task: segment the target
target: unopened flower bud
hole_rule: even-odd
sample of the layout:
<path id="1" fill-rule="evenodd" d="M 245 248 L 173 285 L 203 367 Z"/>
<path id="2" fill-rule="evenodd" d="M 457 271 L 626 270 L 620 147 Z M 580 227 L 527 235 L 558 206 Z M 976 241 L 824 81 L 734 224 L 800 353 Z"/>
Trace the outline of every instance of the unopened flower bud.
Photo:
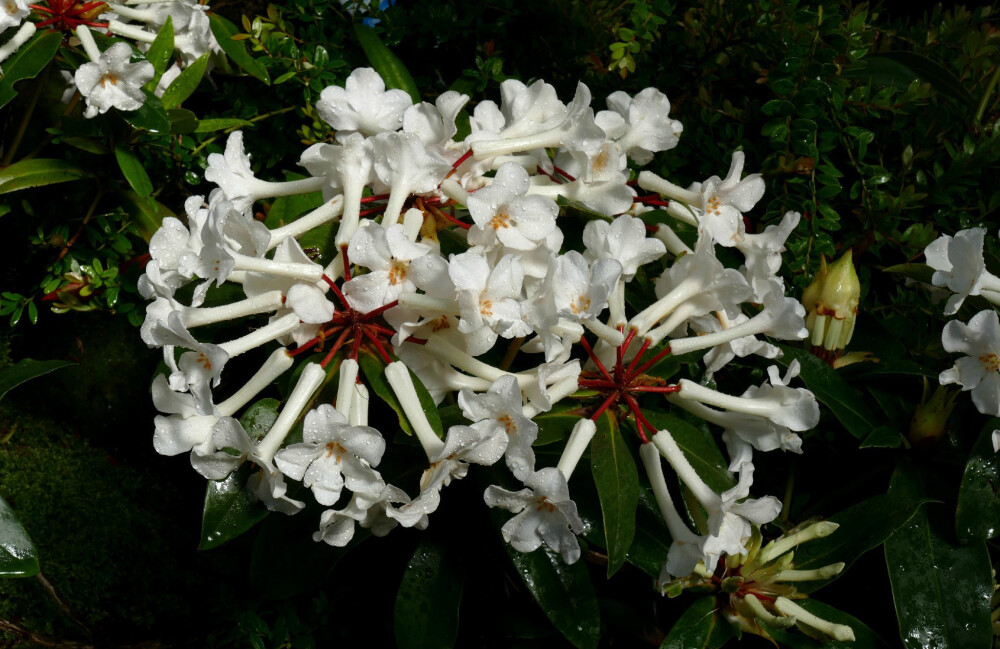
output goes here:
<path id="1" fill-rule="evenodd" d="M 909 427 L 908 437 L 912 445 L 916 447 L 927 447 L 934 444 L 943 437 L 947 429 L 947 421 L 955 405 L 956 399 L 960 392 L 944 386 L 938 386 L 929 397 L 929 385 L 925 377 L 923 396 L 915 411 Z"/>
<path id="2" fill-rule="evenodd" d="M 859 280 L 852 261 L 852 252 L 850 248 L 840 259 L 829 265 L 821 257 L 821 268 L 815 279 L 803 293 L 802 304 L 808 311 L 806 325 L 810 332 L 809 343 L 814 347 L 819 347 L 827 353 L 836 356 L 846 347 L 853 335 L 861 289 Z"/>

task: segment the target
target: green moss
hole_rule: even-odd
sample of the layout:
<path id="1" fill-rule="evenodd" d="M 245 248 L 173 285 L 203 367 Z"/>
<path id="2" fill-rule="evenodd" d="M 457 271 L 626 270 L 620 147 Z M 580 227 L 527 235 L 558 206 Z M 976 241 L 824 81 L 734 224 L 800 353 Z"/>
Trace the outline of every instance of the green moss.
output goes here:
<path id="1" fill-rule="evenodd" d="M 149 473 L 118 464 L 114 458 L 95 448 L 67 428 L 49 420 L 20 412 L 16 406 L 5 403 L 0 404 L 0 421 L 12 435 L 0 448 L 0 492 L 14 507 L 38 549 L 42 571 L 79 618 L 93 631 L 95 639 L 134 642 L 169 632 L 170 624 L 191 618 L 194 607 L 200 604 L 195 530 L 180 530 L 171 515 L 190 504 L 180 504 L 169 484 Z M 67 638 L 80 636 L 80 630 L 72 625 L 47 596 L 36 579 L 0 580 L 0 617 L 17 619 L 33 631 Z"/>

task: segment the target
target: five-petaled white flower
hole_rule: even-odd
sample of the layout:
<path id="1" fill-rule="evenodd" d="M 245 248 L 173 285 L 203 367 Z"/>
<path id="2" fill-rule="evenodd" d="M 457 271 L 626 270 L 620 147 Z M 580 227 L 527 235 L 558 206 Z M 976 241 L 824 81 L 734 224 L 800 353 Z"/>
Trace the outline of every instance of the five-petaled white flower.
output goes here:
<path id="1" fill-rule="evenodd" d="M 939 375 L 940 384 L 959 384 L 964 391 L 971 391 L 972 401 L 981 413 L 1000 417 L 1000 321 L 996 312 L 991 309 L 975 314 L 967 325 L 959 321 L 951 321 L 945 325 L 942 335 L 942 342 L 946 351 L 966 354 L 957 360 L 954 366 Z"/>
<path id="2" fill-rule="evenodd" d="M 560 554 L 566 563 L 574 563 L 580 558 L 580 547 L 575 535 L 583 532 L 584 525 L 578 514 L 576 504 L 570 497 L 566 478 L 556 467 L 547 467 L 527 476 L 523 479 L 527 488 L 514 492 L 492 485 L 485 490 L 484 497 L 486 504 L 492 507 L 501 507 L 517 514 L 504 524 L 501 530 L 504 539 L 520 552 L 532 552 L 544 544 Z"/>
<path id="3" fill-rule="evenodd" d="M 86 99 L 87 107 L 84 113 L 85 117 L 90 118 L 106 113 L 112 107 L 126 111 L 138 110 L 146 99 L 141 87 L 153 77 L 154 71 L 152 64 L 145 60 L 131 64 L 132 49 L 127 43 L 117 42 L 100 55 L 98 62 L 83 63 L 74 75 L 78 89 Z"/>

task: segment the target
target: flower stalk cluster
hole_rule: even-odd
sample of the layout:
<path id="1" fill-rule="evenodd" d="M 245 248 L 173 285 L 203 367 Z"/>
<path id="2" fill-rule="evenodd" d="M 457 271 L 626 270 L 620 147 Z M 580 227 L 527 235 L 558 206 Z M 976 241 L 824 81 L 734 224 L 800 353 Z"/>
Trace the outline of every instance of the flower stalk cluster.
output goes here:
<path id="1" fill-rule="evenodd" d="M 802 451 L 799 433 L 816 425 L 820 413 L 812 392 L 789 385 L 799 370 L 794 362 L 784 377 L 772 366 L 767 381 L 733 396 L 704 384 L 736 357 L 777 357 L 779 350 L 762 337 L 800 341 L 808 335 L 803 306 L 788 296 L 778 272 L 785 240 L 800 218 L 793 212 L 760 233 L 747 232 L 744 215 L 762 197 L 764 181 L 757 175 L 743 176 L 744 154 L 736 152 L 725 180 L 715 176 L 685 189 L 645 171 L 633 183 L 629 160 L 642 165 L 675 145 L 682 126 L 669 117 L 669 100 L 656 89 L 607 97 L 608 110 L 595 111 L 586 85 L 565 105 L 547 83 L 503 82 L 500 104 L 483 100 L 470 113 L 471 134 L 457 142 L 455 120 L 470 98 L 448 91 L 433 103 L 413 104 L 405 92 L 388 89 L 374 69 L 358 69 L 341 86 L 324 89 L 316 108 L 335 135 L 303 151 L 300 163 L 310 175 L 304 181 L 272 182 L 255 177 L 239 131 L 232 134 L 223 153 L 209 156 L 206 178 L 218 188 L 185 202 L 186 222 L 168 216 L 150 242 L 150 258 L 139 288 L 150 301 L 141 334 L 148 346 L 162 348 L 168 372 L 154 383 L 154 402 L 164 414 L 157 418 L 153 445 L 164 454 L 189 453 L 194 468 L 209 479 L 222 479 L 246 461 L 257 467 L 249 487 L 268 508 L 291 514 L 307 510 L 306 491 L 321 509 L 315 540 L 344 546 L 359 525 L 381 536 L 397 526 L 426 528 L 450 482 L 466 477 L 471 465 L 504 464 L 523 489 L 487 488 L 485 503 L 514 513 L 500 531 L 516 550 L 528 552 L 545 545 L 571 563 L 579 558 L 583 524 L 570 493 L 571 478 L 605 414 L 631 429 L 673 538 L 666 574 L 683 577 L 700 565 L 713 572 L 726 556 L 745 555 L 755 527 L 773 520 L 781 507 L 774 497 L 750 498 L 754 451 Z M 719 495 L 702 480 L 668 431 L 653 423 L 647 412 L 674 407 L 721 428 L 734 487 Z M 391 485 L 377 469 L 397 432 L 372 415 L 371 367 L 374 362 L 423 452 L 421 478 L 416 485 Z M 276 377 L 302 365 L 276 421 L 261 439 L 251 439 L 234 417 Z M 539 466 L 533 447 L 540 428 L 533 418 L 570 398 L 581 414 L 555 466 Z M 289 223 L 271 228 L 253 217 L 255 204 L 275 197 L 319 192 L 323 204 Z M 705 529 L 690 530 L 673 504 L 662 460 L 708 514 Z M 580 249 L 563 250 L 565 220 L 556 199 L 576 202 L 588 216 Z M 260 354 L 260 370 L 231 396 L 221 382 L 231 357 Z M 703 358 L 703 372 L 675 380 L 658 377 L 658 364 L 681 353 Z M 453 395 L 468 423 L 437 430 L 426 408 Z M 318 227 L 335 227 L 333 248 L 307 254 L 298 239 Z M 653 302 L 634 309 L 633 282 L 640 270 L 656 279 Z M 223 342 L 202 341 L 192 331 L 227 321 L 237 337 Z M 245 297 L 220 306 L 205 306 L 208 297 L 223 283 L 240 287 Z M 746 260 L 740 268 L 725 268 L 716 256 L 717 245 L 731 248 Z M 642 216 L 662 207 L 680 224 L 647 225 Z M 501 339 L 509 342 L 508 358 L 498 367 L 484 360 Z M 322 397 L 327 380 L 336 386 L 335 398 Z M 288 442 L 300 422 L 302 442 Z"/>

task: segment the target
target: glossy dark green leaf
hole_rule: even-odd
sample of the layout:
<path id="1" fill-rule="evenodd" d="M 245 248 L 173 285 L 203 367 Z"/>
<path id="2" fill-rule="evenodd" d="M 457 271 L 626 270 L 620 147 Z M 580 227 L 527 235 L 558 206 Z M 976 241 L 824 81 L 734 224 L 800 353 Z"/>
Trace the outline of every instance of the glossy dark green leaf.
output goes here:
<path id="1" fill-rule="evenodd" d="M 195 130 L 196 133 L 207 133 L 226 129 L 250 126 L 254 123 L 246 120 L 235 118 L 207 118 L 199 120 L 197 127 Z"/>
<path id="2" fill-rule="evenodd" d="M 291 223 L 308 212 L 321 206 L 324 202 L 322 192 L 317 191 L 308 193 L 276 198 L 267 213 L 265 224 L 270 228 L 276 228 Z M 288 180 L 297 180 L 300 176 L 286 178 Z"/>
<path id="3" fill-rule="evenodd" d="M 270 78 L 266 66 L 260 61 L 254 58 L 248 51 L 244 42 L 232 40 L 233 36 L 239 33 L 238 28 L 230 21 L 218 14 L 209 12 L 209 16 L 211 29 L 219 45 L 229 58 L 235 62 L 238 66 L 253 76 L 270 85 Z"/>
<path id="4" fill-rule="evenodd" d="M 46 360 L 22 359 L 15 365 L 0 369 L 0 400 L 4 397 L 8 391 L 25 382 L 53 371 L 75 364 L 71 361 L 59 360 Z"/>
<path id="5" fill-rule="evenodd" d="M 214 548 L 248 531 L 268 514 L 267 510 L 245 486 L 255 466 L 250 463 L 245 463 L 223 481 L 208 481 L 203 514 L 200 549 L 205 550 Z M 274 399 L 263 399 L 250 406 L 240 420 L 241 424 L 251 438 L 256 439 L 264 435 L 276 419 L 280 403 Z"/>
<path id="6" fill-rule="evenodd" d="M 33 78 L 41 72 L 55 56 L 62 41 L 62 33 L 55 31 L 46 31 L 37 34 L 23 45 L 3 63 L 3 76 L 0 80 L 0 108 L 9 103 L 19 92 L 13 87 L 17 81 Z"/>
<path id="7" fill-rule="evenodd" d="M 142 197 L 148 197 L 152 192 L 153 186 L 151 181 L 141 162 L 133 151 L 123 145 L 119 144 L 115 149 L 115 156 L 119 166 L 124 176 L 136 194 Z"/>
<path id="8" fill-rule="evenodd" d="M 956 101 L 970 109 L 974 109 L 976 104 L 974 97 L 950 71 L 940 64 L 922 55 L 912 52 L 896 51 L 898 52 L 883 52 L 867 56 L 857 63 L 844 69 L 841 76 L 850 79 L 869 79 L 876 84 L 884 86 L 892 86 L 905 90 L 915 79 L 930 83 L 936 91 Z"/>
<path id="9" fill-rule="evenodd" d="M 960 546 L 948 539 L 951 527 L 943 505 L 926 504 L 885 542 L 885 553 L 902 643 L 908 649 L 931 647 L 942 649 L 989 649 L 992 645 L 991 612 L 992 584 L 990 558 L 984 541 L 978 540 Z M 920 498 L 923 492 L 921 469 L 907 463 L 901 463 L 891 478 L 889 494 L 896 497 Z"/>
<path id="10" fill-rule="evenodd" d="M 526 586 L 554 626 L 575 646 L 581 649 L 597 649 L 600 626 L 598 601 L 585 564 L 582 560 L 566 565 L 560 556 L 544 546 L 530 553 L 521 553 L 513 549 L 509 544 L 505 544 L 514 566 Z"/>
<path id="11" fill-rule="evenodd" d="M 154 76 L 147 86 L 151 89 L 156 87 L 160 78 L 166 70 L 174 52 L 174 45 L 175 35 L 172 18 L 169 16 L 145 54 L 148 61 L 154 66 Z"/>
<path id="12" fill-rule="evenodd" d="M 1000 418 L 992 418 L 982 430 L 972 449 L 963 474 L 958 499 L 956 514 L 956 531 L 960 539 L 979 539 L 984 540 L 994 538 L 1000 531 L 1000 504 L 997 491 L 1000 486 L 1000 456 L 994 450 L 992 439 L 993 432 L 1000 428 Z"/>
<path id="13" fill-rule="evenodd" d="M 168 216 L 175 216 L 174 212 L 165 205 L 150 197 L 143 197 L 132 191 L 124 191 L 119 194 L 122 205 L 137 227 L 142 237 L 148 242 L 159 228 L 164 218 Z"/>
<path id="14" fill-rule="evenodd" d="M 853 436 L 861 440 L 881 424 L 862 394 L 825 362 L 803 349 L 786 345 L 779 345 L 785 354 L 775 361 L 787 367 L 792 360 L 799 360 L 801 368 L 799 377 L 806 387 L 813 392 L 819 402 L 827 406 L 829 410 Z"/>
<path id="15" fill-rule="evenodd" d="M 539 414 L 531 419 L 539 426 L 538 436 L 533 444 L 535 446 L 543 446 L 567 439 L 575 425 L 582 416 L 589 415 L 580 406 L 578 402 L 568 399 L 557 404 L 552 410 Z"/>
<path id="16" fill-rule="evenodd" d="M 24 189 L 83 179 L 92 176 L 92 173 L 69 162 L 57 159 L 36 158 L 20 161 L 0 170 L 0 195 Z"/>
<path id="17" fill-rule="evenodd" d="M 169 117 L 160 99 L 148 90 L 144 90 L 145 100 L 142 106 L 134 111 L 118 111 L 122 118 L 134 128 L 146 130 L 152 133 L 161 134 L 169 133 L 170 127 Z"/>
<path id="18" fill-rule="evenodd" d="M 167 87 L 162 96 L 162 101 L 164 108 L 169 109 L 178 107 L 196 90 L 204 75 L 210 55 L 206 53 L 186 67 L 176 79 Z"/>
<path id="19" fill-rule="evenodd" d="M 0 496 L 0 577 L 29 577 L 39 573 L 39 564 L 36 550 L 30 538 L 11 507 L 4 499 Z"/>
<path id="20" fill-rule="evenodd" d="M 378 396 L 396 412 L 402 430 L 408 435 L 413 435 L 413 429 L 400 403 L 384 375 L 385 365 L 381 358 L 362 350 L 358 358 L 359 367 L 367 382 Z M 410 375 L 423 409 L 432 428 L 439 437 L 444 437 L 440 416 L 436 405 L 424 386 L 411 370 Z"/>
<path id="21" fill-rule="evenodd" d="M 353 539 L 346 547 L 336 547 L 314 540 L 312 534 L 317 530 L 317 519 L 306 514 L 289 517 L 283 515 L 269 517 L 258 527 L 254 536 L 248 571 L 251 588 L 258 598 L 265 601 L 281 601 L 306 593 L 314 593 L 328 583 L 336 564 L 348 554 L 355 546 L 369 536 L 369 531 L 358 528 Z"/>
<path id="22" fill-rule="evenodd" d="M 882 494 L 861 502 L 831 516 L 827 519 L 841 526 L 831 535 L 804 543 L 795 549 L 795 569 L 814 569 L 840 562 L 850 565 L 865 553 L 881 545 L 896 530 L 907 523 L 927 499 L 897 494 Z M 823 580 L 798 583 L 799 591 L 811 593 L 838 578 Z"/>
<path id="23" fill-rule="evenodd" d="M 735 485 L 735 481 L 728 469 L 728 464 L 713 437 L 708 433 L 673 415 L 651 411 L 644 412 L 650 422 L 659 430 L 668 430 L 698 474 L 716 493 L 722 493 Z"/>
<path id="24" fill-rule="evenodd" d="M 447 649 L 454 646 L 458 633 L 459 612 L 464 580 L 464 565 L 460 560 L 461 555 L 445 544 L 425 536 L 420 542 L 405 569 L 395 602 L 393 621 L 397 648 L 402 649 Z"/>
<path id="25" fill-rule="evenodd" d="M 734 628 L 716 611 L 717 604 L 714 596 L 703 596 L 694 602 L 681 616 L 674 625 L 660 646 L 660 649 L 714 649 L 722 646 L 728 640 L 736 635 Z"/>
<path id="26" fill-rule="evenodd" d="M 932 277 L 934 272 L 933 268 L 925 264 L 915 263 L 906 263 L 891 266 L 884 268 L 883 272 L 895 274 L 927 284 L 931 284 Z"/>
<path id="27" fill-rule="evenodd" d="M 173 135 L 181 135 L 195 132 L 198 128 L 199 122 L 194 112 L 181 108 L 170 108 L 167 112 L 170 123 L 170 133 Z"/>
<path id="28" fill-rule="evenodd" d="M 888 643 L 867 625 L 854 617 L 822 602 L 811 599 L 806 599 L 795 602 L 800 606 L 816 616 L 828 621 L 848 626 L 854 631 L 855 641 L 838 641 L 831 638 L 825 638 L 822 644 L 794 629 L 782 629 L 766 628 L 771 636 L 782 646 L 791 649 L 848 649 L 888 649 Z"/>
<path id="29" fill-rule="evenodd" d="M 635 520 L 638 503 L 638 475 L 634 459 L 620 433 L 617 420 L 611 413 L 606 411 L 597 421 L 597 430 L 590 446 L 591 464 L 594 480 L 600 499 L 608 559 L 608 578 L 618 571 L 625 562 L 635 534 Z"/>
<path id="30" fill-rule="evenodd" d="M 354 29 L 360 44 L 373 68 L 378 72 L 388 89 L 400 89 L 408 92 L 415 105 L 421 101 L 419 92 L 411 75 L 403 63 L 382 41 L 372 29 L 360 23 L 356 23 Z"/>

